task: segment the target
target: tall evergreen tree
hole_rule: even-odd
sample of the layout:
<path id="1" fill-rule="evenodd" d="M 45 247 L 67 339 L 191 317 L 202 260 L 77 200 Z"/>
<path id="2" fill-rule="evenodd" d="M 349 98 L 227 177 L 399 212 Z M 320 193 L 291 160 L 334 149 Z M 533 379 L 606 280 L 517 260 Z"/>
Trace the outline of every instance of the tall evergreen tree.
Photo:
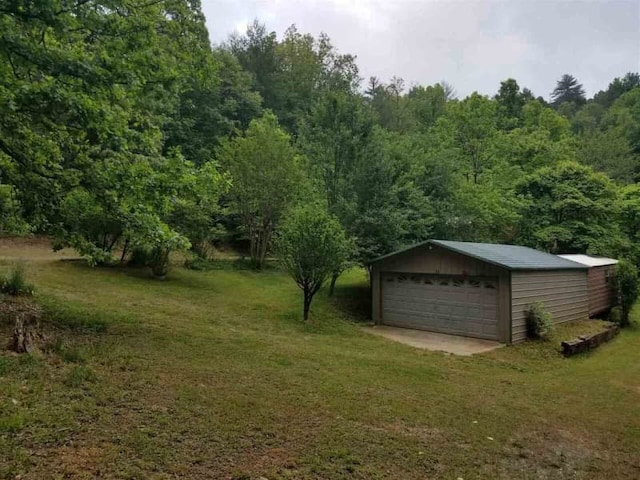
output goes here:
<path id="1" fill-rule="evenodd" d="M 558 82 L 554 90 L 551 95 L 552 104 L 557 107 L 566 102 L 572 102 L 577 105 L 583 105 L 586 101 L 585 92 L 583 87 L 574 76 L 565 73 Z"/>

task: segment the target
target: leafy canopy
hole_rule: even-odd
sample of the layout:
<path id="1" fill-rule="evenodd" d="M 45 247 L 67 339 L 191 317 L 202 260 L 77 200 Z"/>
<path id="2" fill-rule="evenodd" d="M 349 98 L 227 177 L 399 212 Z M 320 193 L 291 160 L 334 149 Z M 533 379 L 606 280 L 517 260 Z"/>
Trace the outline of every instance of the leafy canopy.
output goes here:
<path id="1" fill-rule="evenodd" d="M 276 244 L 276 250 L 283 265 L 303 292 L 304 300 L 303 317 L 307 320 L 312 299 L 328 278 L 333 272 L 342 270 L 344 264 L 349 258 L 351 246 L 339 222 L 323 208 L 316 204 L 312 204 L 295 209 L 283 223 L 280 229 Z"/>

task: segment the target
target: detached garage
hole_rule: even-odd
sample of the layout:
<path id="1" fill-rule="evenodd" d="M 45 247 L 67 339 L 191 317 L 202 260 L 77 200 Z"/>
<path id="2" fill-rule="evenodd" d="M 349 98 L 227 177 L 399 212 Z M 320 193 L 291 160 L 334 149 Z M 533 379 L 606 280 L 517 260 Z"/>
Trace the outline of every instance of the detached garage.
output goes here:
<path id="1" fill-rule="evenodd" d="M 379 258 L 371 263 L 372 285 L 372 314 L 374 322 L 387 325 L 494 340 L 506 343 L 520 342 L 526 338 L 525 310 L 531 303 L 542 301 L 556 323 L 587 318 L 589 314 L 587 283 L 588 266 L 554 255 L 519 246 L 435 240 L 425 242 Z"/>

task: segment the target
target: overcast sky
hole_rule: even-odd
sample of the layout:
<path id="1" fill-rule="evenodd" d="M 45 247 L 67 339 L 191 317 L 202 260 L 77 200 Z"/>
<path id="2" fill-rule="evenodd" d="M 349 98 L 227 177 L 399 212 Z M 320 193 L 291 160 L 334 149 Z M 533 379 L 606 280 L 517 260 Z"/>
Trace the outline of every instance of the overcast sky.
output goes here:
<path id="1" fill-rule="evenodd" d="M 606 87 L 613 78 L 629 71 L 640 71 L 640 0 L 507 0 L 499 1 L 477 0 L 454 1 L 386 0 L 201 0 L 213 43 L 223 42 L 232 31 L 245 31 L 246 24 L 257 18 L 280 38 L 286 28 L 295 22 L 299 31 L 316 35 L 325 31 L 339 51 L 356 55 L 362 78 L 376 76 L 385 81 L 395 75 L 404 78 L 406 85 L 435 83 L 444 80 L 452 84 L 460 97 L 475 91 L 492 95 L 498 90 L 500 80 L 512 77 L 520 84 L 547 98 L 561 74 L 569 73 L 577 77 L 590 95 Z"/>

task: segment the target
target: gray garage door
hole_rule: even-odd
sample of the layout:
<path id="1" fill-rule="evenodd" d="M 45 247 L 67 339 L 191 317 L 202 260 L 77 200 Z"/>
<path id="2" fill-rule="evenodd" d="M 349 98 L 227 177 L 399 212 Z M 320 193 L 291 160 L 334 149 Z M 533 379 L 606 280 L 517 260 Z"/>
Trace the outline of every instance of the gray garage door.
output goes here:
<path id="1" fill-rule="evenodd" d="M 469 278 L 393 273 L 382 273 L 382 324 L 488 339 L 497 339 L 497 320 L 498 286 L 496 278 Z"/>

